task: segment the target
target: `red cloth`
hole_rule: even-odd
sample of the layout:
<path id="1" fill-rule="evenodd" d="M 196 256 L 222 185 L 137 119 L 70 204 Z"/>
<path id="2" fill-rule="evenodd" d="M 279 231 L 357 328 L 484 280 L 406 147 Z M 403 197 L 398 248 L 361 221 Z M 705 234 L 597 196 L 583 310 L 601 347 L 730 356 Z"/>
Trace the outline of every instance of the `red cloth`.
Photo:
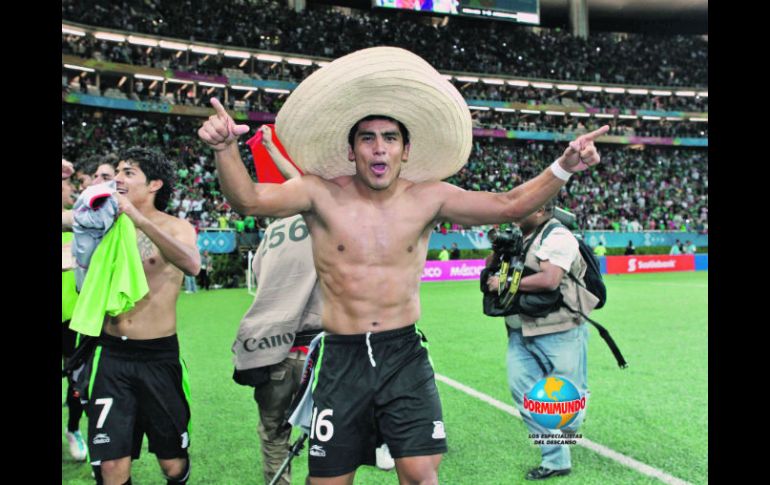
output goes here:
<path id="1" fill-rule="evenodd" d="M 258 129 L 256 134 L 246 142 L 249 146 L 252 152 L 257 178 L 259 183 L 282 183 L 286 180 L 277 168 L 267 150 L 261 143 L 263 133 Z M 282 145 L 276 134 L 274 124 L 266 124 L 271 129 L 273 142 L 284 157 L 302 174 L 303 172 L 291 159 Z"/>

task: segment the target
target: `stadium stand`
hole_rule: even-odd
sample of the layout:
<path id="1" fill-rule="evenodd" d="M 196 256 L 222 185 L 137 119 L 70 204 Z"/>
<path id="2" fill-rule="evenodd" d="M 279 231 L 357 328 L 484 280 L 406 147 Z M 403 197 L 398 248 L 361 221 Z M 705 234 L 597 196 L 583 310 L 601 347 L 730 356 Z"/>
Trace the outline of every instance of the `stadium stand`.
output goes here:
<path id="1" fill-rule="evenodd" d="M 220 49 L 243 47 L 308 56 L 336 57 L 356 48 L 383 43 L 401 46 L 417 52 L 439 68 L 476 76 L 454 75 L 452 80 L 471 106 L 475 128 L 480 128 L 468 165 L 449 181 L 467 189 L 505 191 L 536 173 L 557 156 L 562 148 L 558 136 L 579 134 L 610 123 L 610 136 L 707 139 L 707 40 L 700 37 L 597 33 L 584 40 L 554 29 L 504 28 L 485 22 L 487 40 L 478 38 L 477 20 L 453 19 L 451 30 L 430 25 L 422 18 L 392 12 L 347 10 L 343 13 L 323 5 L 312 5 L 298 14 L 275 2 L 237 0 L 217 3 L 217 15 L 213 17 L 207 4 L 192 9 L 189 1 L 124 1 L 105 6 L 92 1 L 79 2 L 63 1 L 62 17 L 92 27 L 122 29 L 189 41 L 216 42 Z M 62 55 L 111 63 L 117 70 L 104 69 L 98 74 L 62 68 L 62 96 L 78 93 L 109 98 L 208 108 L 209 97 L 224 99 L 230 110 L 276 114 L 289 93 L 233 90 L 237 80 L 268 80 L 298 83 L 318 68 L 317 62 L 307 66 L 289 63 L 227 58 L 221 55 L 156 48 L 62 33 Z M 562 191 L 562 203 L 574 210 L 583 228 L 615 230 L 708 230 L 708 163 L 705 149 L 655 145 L 649 138 L 641 143 L 602 144 L 603 165 L 590 176 L 608 180 L 607 188 L 584 188 L 578 176 Z M 180 180 L 170 207 L 200 228 L 221 226 L 221 216 L 230 221 L 234 216 L 218 190 L 212 161 L 195 135 L 200 118 L 77 106 L 64 102 L 62 117 L 63 155 L 75 159 L 129 144 L 161 146 L 180 162 Z M 222 76 L 229 81 L 226 87 L 166 83 L 122 74 L 126 66 L 170 69 L 192 75 Z M 520 75 L 550 79 L 552 88 L 492 83 L 482 77 Z M 559 82 L 624 83 L 614 92 L 559 88 Z M 687 86 L 700 91 L 678 96 L 665 88 Z M 668 116 L 621 115 L 637 110 L 662 112 Z M 493 130 L 514 130 L 516 141 L 503 134 L 488 135 Z M 646 175 L 634 178 L 624 174 L 640 169 Z M 474 105 L 484 101 L 503 103 L 487 107 Z M 539 132 L 551 136 L 546 140 L 533 140 Z M 250 155 L 242 143 L 243 159 L 249 161 Z M 603 119 L 596 116 L 597 112 L 610 113 Z M 700 122 L 691 119 L 702 113 Z"/>

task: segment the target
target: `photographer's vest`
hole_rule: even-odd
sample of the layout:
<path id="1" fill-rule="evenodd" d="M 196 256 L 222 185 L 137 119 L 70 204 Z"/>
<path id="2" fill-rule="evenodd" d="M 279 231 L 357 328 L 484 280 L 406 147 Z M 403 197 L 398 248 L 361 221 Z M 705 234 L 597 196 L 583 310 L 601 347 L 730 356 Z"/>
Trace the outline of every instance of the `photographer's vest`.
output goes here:
<path id="1" fill-rule="evenodd" d="M 235 367 L 239 371 L 265 367 L 284 361 L 294 345 L 307 345 L 312 337 L 303 342 L 300 337 L 317 334 L 321 329 L 321 318 L 322 306 L 320 285 L 315 270 L 311 239 L 301 214 L 286 218 L 278 219 L 266 228 L 266 237 L 262 240 L 251 265 L 257 277 L 257 292 L 252 304 L 241 320 L 236 339 L 232 347 Z"/>
<path id="2" fill-rule="evenodd" d="M 516 329 L 521 328 L 523 336 L 527 337 L 554 333 L 572 329 L 583 323 L 583 317 L 569 310 L 563 303 L 557 311 L 540 318 L 535 318 L 520 314 L 505 317 L 506 324 L 510 327 Z M 565 272 L 559 287 L 565 304 L 570 307 L 579 310 L 587 314 L 597 305 L 598 299 L 584 288 L 580 287 Z M 540 261 L 535 255 L 543 243 L 541 235 L 548 226 L 559 222 L 552 218 L 536 233 L 524 240 L 525 247 L 532 237 L 536 238 L 529 249 L 525 257 L 525 266 L 536 273 L 541 272 Z M 570 267 L 570 272 L 582 281 L 587 268 L 586 264 L 578 251 Z"/>

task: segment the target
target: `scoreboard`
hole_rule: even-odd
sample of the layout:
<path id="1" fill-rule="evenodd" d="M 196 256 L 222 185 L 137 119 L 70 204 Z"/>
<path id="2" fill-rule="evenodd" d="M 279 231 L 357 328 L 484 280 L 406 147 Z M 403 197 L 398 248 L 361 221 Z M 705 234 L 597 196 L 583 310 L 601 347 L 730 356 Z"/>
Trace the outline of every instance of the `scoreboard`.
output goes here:
<path id="1" fill-rule="evenodd" d="M 539 25 L 540 17 L 539 0 L 373 0 L 373 7 L 397 9 L 465 16 L 482 17 Z"/>

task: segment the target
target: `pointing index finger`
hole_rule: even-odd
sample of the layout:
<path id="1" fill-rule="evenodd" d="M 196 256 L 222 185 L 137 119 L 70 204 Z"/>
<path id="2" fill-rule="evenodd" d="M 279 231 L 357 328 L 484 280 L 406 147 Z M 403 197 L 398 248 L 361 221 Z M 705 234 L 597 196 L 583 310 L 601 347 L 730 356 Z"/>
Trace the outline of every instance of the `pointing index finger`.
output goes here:
<path id="1" fill-rule="evenodd" d="M 608 132 L 610 128 L 609 125 L 605 125 L 592 132 L 582 136 L 589 141 L 593 141 L 600 136 L 604 135 Z"/>
<path id="2" fill-rule="evenodd" d="M 219 101 L 217 98 L 211 97 L 210 102 L 212 106 L 215 110 L 217 114 L 217 115 L 226 117 L 228 116 L 226 111 L 223 106 Z"/>

